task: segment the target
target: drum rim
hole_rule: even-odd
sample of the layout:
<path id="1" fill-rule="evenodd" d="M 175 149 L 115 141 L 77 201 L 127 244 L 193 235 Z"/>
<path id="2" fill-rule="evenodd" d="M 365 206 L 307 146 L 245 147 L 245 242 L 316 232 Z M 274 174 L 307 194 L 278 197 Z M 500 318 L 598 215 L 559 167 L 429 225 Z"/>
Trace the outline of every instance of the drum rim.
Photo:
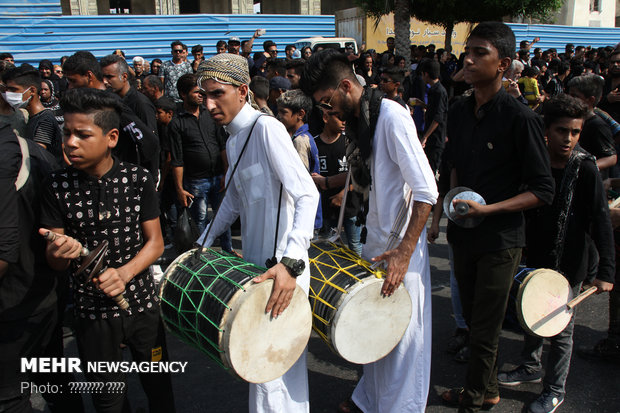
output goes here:
<path id="1" fill-rule="evenodd" d="M 518 291 L 516 304 L 517 314 L 521 327 L 529 334 L 543 338 L 552 337 L 564 330 L 570 321 L 570 316 L 568 319 L 568 323 L 556 333 L 551 335 L 545 336 L 540 335 L 530 328 L 526 321 L 524 316 L 521 302 L 527 285 L 533 277 L 535 275 L 541 272 L 545 272 L 549 271 L 558 274 L 566 283 L 569 287 L 569 295 L 568 300 L 570 301 L 572 295 L 572 291 L 570 288 L 570 284 L 564 276 L 557 271 L 549 268 L 540 268 L 532 271 L 523 279 Z M 572 318 L 573 309 L 566 310 L 571 314 Z"/>

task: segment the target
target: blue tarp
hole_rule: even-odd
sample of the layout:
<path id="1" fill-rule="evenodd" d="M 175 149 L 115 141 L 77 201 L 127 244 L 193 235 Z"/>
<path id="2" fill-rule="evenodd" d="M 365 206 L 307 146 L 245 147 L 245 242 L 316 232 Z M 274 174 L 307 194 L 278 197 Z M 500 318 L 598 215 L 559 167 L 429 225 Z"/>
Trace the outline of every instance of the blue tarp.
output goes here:
<path id="1" fill-rule="evenodd" d="M 275 41 L 282 55 L 286 45 L 302 38 L 314 36 L 335 36 L 335 16 L 293 15 L 151 15 L 147 16 L 133 15 L 34 17 L 4 17 L 0 15 L 0 52 L 12 52 L 17 64 L 24 63 L 36 64 L 43 59 L 49 59 L 58 64 L 60 56 L 73 54 L 76 50 L 89 50 L 99 58 L 111 53 L 116 49 L 122 49 L 129 60 L 138 55 L 150 60 L 156 57 L 166 60 L 170 58 L 170 42 L 180 40 L 190 47 L 201 44 L 207 57 L 215 54 L 216 42 L 235 36 L 243 40 L 251 38 L 256 29 L 266 29 L 266 33 L 254 44 L 254 51 L 262 51 L 262 41 L 269 39 Z"/>

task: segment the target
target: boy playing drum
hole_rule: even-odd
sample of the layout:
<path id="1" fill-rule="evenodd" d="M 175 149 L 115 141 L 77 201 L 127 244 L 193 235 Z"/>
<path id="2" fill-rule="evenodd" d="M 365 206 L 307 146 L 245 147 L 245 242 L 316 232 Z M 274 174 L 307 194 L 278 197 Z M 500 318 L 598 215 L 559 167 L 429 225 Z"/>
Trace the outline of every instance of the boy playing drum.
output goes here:
<path id="1" fill-rule="evenodd" d="M 591 236 L 600 256 L 598 277 L 593 281 L 599 293 L 612 290 L 614 275 L 614 245 L 607 201 L 601 178 L 593 156 L 577 146 L 587 109 L 580 101 L 570 96 L 561 94 L 549 101 L 544 108 L 545 132 L 553 176 L 557 185 L 553 204 L 532 210 L 527 215 L 526 226 L 527 266 L 534 268 L 551 268 L 560 272 L 567 278 L 573 290 L 573 296 L 577 295 L 586 276 L 587 258 L 586 238 Z M 547 367 L 543 382 L 543 392 L 529 407 L 529 411 L 535 413 L 552 413 L 564 400 L 566 379 L 568 374 L 573 343 L 574 316 L 567 327 L 559 334 L 550 338 L 551 344 Z M 526 334 L 524 340 L 523 363 L 513 371 L 498 373 L 499 385 L 514 386 L 529 382 L 540 382 L 543 376 L 541 359 L 543 346 L 543 338 Z"/>

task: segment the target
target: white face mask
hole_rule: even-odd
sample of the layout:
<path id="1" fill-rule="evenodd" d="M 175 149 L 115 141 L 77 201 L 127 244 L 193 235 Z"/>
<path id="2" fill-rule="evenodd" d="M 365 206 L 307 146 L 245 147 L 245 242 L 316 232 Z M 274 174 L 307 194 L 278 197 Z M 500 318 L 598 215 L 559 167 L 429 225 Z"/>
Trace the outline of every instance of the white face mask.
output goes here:
<path id="1" fill-rule="evenodd" d="M 2 96 L 6 102 L 16 110 L 25 107 L 29 102 L 32 96 L 25 101 L 23 101 L 23 96 L 27 91 L 21 93 L 15 92 L 11 92 L 7 91 L 2 93 Z"/>

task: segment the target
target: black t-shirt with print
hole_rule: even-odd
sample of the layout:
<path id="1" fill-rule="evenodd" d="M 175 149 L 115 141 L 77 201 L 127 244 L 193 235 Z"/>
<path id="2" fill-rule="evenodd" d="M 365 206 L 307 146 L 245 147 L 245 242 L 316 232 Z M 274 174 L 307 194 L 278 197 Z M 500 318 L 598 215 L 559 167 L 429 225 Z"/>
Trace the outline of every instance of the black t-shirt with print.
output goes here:
<path id="1" fill-rule="evenodd" d="M 117 268 L 125 264 L 136 256 L 143 246 L 141 223 L 158 217 L 160 213 L 155 187 L 151 176 L 147 170 L 139 166 L 119 161 L 115 157 L 113 167 L 100 180 L 71 167 L 52 173 L 43 195 L 42 226 L 64 229 L 66 234 L 76 239 L 92 251 L 104 240 L 108 240 L 109 248 L 104 260 L 104 267 Z M 120 310 L 114 301 L 90 283 L 84 285 L 79 283 L 72 277 L 76 313 L 80 317 L 94 319 L 120 316 Z M 153 280 L 148 270 L 137 275 L 128 283 L 124 294 L 129 306 L 129 313 L 142 312 L 155 306 L 157 301 Z M 72 271 L 76 270 L 79 262 L 73 261 Z"/>
<path id="2" fill-rule="evenodd" d="M 334 142 L 330 144 L 324 142 L 319 136 L 314 137 L 319 154 L 319 159 L 320 175 L 328 177 L 336 175 L 348 171 L 348 165 L 346 157 L 346 139 L 343 134 Z M 332 207 L 330 198 L 340 192 L 342 188 L 324 190 L 321 194 L 321 198 L 323 217 L 327 219 L 338 219 L 339 215 L 339 208 Z M 358 193 L 351 191 L 347 195 L 347 202 L 345 210 L 345 217 L 355 217 L 359 210 L 360 201 Z"/>

